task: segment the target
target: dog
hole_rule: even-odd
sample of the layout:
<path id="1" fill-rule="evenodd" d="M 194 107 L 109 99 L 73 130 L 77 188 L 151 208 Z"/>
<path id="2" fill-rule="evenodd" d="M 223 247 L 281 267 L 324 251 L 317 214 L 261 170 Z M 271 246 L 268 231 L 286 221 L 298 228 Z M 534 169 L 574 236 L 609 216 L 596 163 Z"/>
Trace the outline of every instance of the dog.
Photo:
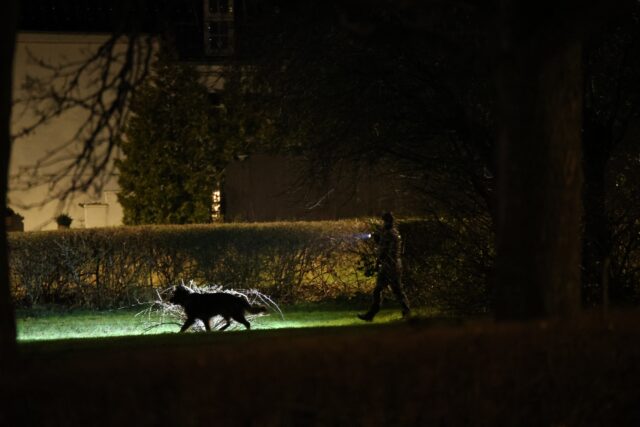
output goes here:
<path id="1" fill-rule="evenodd" d="M 183 308 L 187 317 L 179 332 L 184 332 L 199 319 L 204 323 L 206 331 L 211 331 L 209 323 L 211 318 L 218 315 L 223 317 L 226 322 L 219 330 L 224 330 L 229 327 L 232 319 L 244 325 L 246 329 L 250 329 L 251 326 L 245 317 L 245 312 L 256 314 L 268 311 L 265 306 L 253 306 L 243 297 L 224 292 L 204 293 L 197 293 L 182 285 L 178 285 L 168 302 L 184 307 Z"/>

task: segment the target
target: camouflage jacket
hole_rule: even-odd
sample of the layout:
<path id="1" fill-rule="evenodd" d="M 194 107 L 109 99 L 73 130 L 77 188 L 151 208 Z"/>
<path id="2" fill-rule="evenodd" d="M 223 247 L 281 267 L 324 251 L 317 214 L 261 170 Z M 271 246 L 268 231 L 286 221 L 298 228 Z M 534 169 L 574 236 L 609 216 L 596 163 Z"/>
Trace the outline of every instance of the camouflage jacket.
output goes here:
<path id="1" fill-rule="evenodd" d="M 380 234 L 377 262 L 378 266 L 383 269 L 397 269 L 401 268 L 402 243 L 401 236 L 397 229 L 394 227 L 389 229 L 383 229 Z"/>

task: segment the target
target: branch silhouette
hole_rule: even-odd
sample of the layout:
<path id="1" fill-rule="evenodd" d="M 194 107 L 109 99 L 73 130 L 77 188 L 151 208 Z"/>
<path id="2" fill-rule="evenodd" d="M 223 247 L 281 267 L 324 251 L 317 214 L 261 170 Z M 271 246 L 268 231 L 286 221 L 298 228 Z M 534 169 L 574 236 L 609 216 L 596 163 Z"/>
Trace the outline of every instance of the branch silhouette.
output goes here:
<path id="1" fill-rule="evenodd" d="M 21 110 L 20 118 L 30 111 L 33 118 L 14 131 L 10 138 L 14 141 L 27 137 L 70 111 L 84 115 L 84 119 L 72 136 L 47 151 L 32 164 L 21 168 L 11 177 L 14 189 L 20 191 L 46 185 L 50 191 L 44 200 L 25 205 L 23 207 L 41 206 L 55 200 L 63 204 L 71 199 L 74 193 L 91 189 L 100 190 L 112 171 L 111 161 L 116 152 L 116 143 L 122 136 L 128 115 L 129 102 L 135 91 L 148 76 L 153 51 L 154 39 L 152 35 L 113 33 L 93 52 L 82 52 L 88 55 L 81 60 L 63 60 L 59 63 L 37 57 L 33 52 L 28 52 L 29 59 L 41 76 L 30 75 L 25 78 L 20 98 L 14 100 L 13 107 Z"/>

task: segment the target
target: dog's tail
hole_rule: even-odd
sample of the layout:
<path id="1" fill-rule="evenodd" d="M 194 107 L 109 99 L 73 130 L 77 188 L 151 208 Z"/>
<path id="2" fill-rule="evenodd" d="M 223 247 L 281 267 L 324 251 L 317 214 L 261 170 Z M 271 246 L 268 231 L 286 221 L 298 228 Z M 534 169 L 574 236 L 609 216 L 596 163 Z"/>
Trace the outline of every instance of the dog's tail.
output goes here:
<path id="1" fill-rule="evenodd" d="M 257 305 L 253 305 L 248 304 L 247 308 L 246 306 L 246 311 L 251 314 L 257 314 L 265 312 L 267 312 L 267 308 L 265 306 Z"/>

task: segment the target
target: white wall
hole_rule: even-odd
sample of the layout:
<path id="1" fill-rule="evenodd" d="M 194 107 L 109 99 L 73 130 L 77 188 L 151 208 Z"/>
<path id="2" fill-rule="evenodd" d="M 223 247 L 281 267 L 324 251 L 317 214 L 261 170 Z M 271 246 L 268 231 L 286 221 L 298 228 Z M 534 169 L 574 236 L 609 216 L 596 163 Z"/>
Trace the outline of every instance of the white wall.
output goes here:
<path id="1" fill-rule="evenodd" d="M 57 200 L 49 200 L 53 190 L 47 184 L 25 189 L 19 178 L 25 178 L 26 168 L 33 165 L 49 151 L 74 138 L 75 133 L 85 119 L 86 113 L 79 109 L 75 109 L 63 114 L 26 137 L 14 141 L 10 167 L 9 206 L 24 217 L 25 231 L 43 229 L 56 229 L 54 218 L 61 212 L 68 213 L 73 219 L 72 227 L 85 227 L 85 213 L 80 203 L 103 201 L 105 196 L 92 191 L 85 193 L 76 193 L 65 205 Z M 14 71 L 14 100 L 22 99 L 25 93 L 22 87 L 28 76 L 37 77 L 47 76 L 47 72 L 34 61 L 30 56 L 55 64 L 62 64 L 71 61 L 80 61 L 93 53 L 106 39 L 105 35 L 81 34 L 22 33 L 18 35 Z M 12 118 L 12 134 L 17 132 L 36 118 L 32 109 L 24 108 L 24 104 L 18 103 L 14 108 Z M 122 210 L 119 206 L 109 210 L 109 215 L 103 222 L 107 225 L 120 225 L 122 221 Z M 107 204 L 117 203 L 114 193 L 117 189 L 117 179 L 111 176 L 106 179 L 105 187 L 111 191 Z M 74 145 L 63 152 L 72 158 L 81 147 L 81 141 L 74 141 Z M 65 178 L 59 185 L 68 187 L 70 181 Z M 55 165 L 49 170 L 59 169 L 61 165 Z M 124 50 L 125 44 L 118 45 Z"/>
<path id="2" fill-rule="evenodd" d="M 86 113 L 80 109 L 74 109 L 39 127 L 36 132 L 14 141 L 10 167 L 9 206 L 24 217 L 25 231 L 57 229 L 54 217 L 64 212 L 73 218 L 72 228 L 112 226 L 122 225 L 123 211 L 117 200 L 118 185 L 116 176 L 108 176 L 100 192 L 75 193 L 71 199 L 63 204 L 58 200 L 50 200 L 53 192 L 49 183 L 35 187 L 25 188 L 21 183 L 28 167 L 32 166 L 50 151 L 73 139 L 76 132 L 86 119 Z M 46 77 L 48 72 L 36 63 L 32 58 L 59 65 L 75 61 L 79 62 L 96 52 L 99 46 L 107 39 L 107 35 L 90 34 L 36 33 L 19 33 L 18 37 L 14 68 L 14 101 L 24 98 L 23 86 L 29 76 L 39 78 Z M 201 74 L 202 81 L 214 92 L 223 88 L 220 65 L 194 64 Z M 12 117 L 12 134 L 16 133 L 25 126 L 33 122 L 37 118 L 32 108 L 26 108 L 22 102 L 14 106 Z M 82 141 L 74 141 L 72 147 L 64 151 L 72 159 L 82 146 Z M 69 187 L 69 178 L 58 183 L 58 187 Z M 115 52 L 123 52 L 127 45 L 121 42 Z M 55 165 L 50 168 L 59 170 L 60 165 Z"/>

